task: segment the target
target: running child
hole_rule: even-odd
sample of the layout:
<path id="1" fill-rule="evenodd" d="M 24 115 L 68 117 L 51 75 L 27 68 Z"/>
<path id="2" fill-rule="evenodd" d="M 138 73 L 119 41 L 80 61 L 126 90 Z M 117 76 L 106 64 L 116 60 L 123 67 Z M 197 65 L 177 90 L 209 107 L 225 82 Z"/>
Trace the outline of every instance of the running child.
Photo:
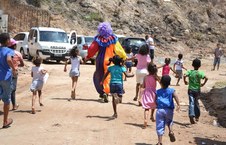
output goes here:
<path id="1" fill-rule="evenodd" d="M 130 48 L 126 48 L 125 50 L 127 57 L 127 58 L 125 62 L 126 67 L 127 71 L 127 73 L 131 73 L 132 71 L 133 62 L 132 62 L 131 58 L 133 58 L 133 56 L 132 49 Z"/>
<path id="2" fill-rule="evenodd" d="M 170 58 L 165 58 L 165 64 L 157 68 L 162 68 L 162 76 L 167 75 L 169 75 L 171 69 L 175 74 L 177 74 L 172 68 L 171 66 L 170 68 L 170 64 L 171 60 Z"/>
<path id="3" fill-rule="evenodd" d="M 176 85 L 179 86 L 179 82 L 181 78 L 182 80 L 183 74 L 182 68 L 183 69 L 187 70 L 183 65 L 183 59 L 182 61 L 183 55 L 184 54 L 179 54 L 178 57 L 177 61 L 174 63 L 174 69 L 176 72 L 176 77 L 178 78 L 177 83 Z"/>
<path id="4" fill-rule="evenodd" d="M 116 118 L 117 118 L 118 114 L 117 113 L 117 104 L 121 102 L 122 101 L 122 97 L 124 93 L 123 84 L 123 74 L 127 76 L 126 71 L 126 69 L 123 65 L 122 67 L 123 59 L 121 58 L 117 55 L 113 56 L 115 57 L 109 59 L 109 66 L 111 62 L 113 62 L 114 65 L 108 67 L 108 71 L 107 72 L 104 76 L 101 82 L 102 85 L 104 81 L 109 74 L 111 75 L 110 84 L 110 92 L 112 95 L 112 104 L 114 112 L 113 117 Z"/>
<path id="5" fill-rule="evenodd" d="M 12 61 L 15 68 L 17 72 L 16 76 L 13 76 L 12 79 L 12 85 L 11 100 L 13 107 L 12 111 L 13 110 L 17 110 L 19 106 L 20 105 L 16 103 L 16 90 L 17 86 L 18 72 L 18 67 L 23 67 L 24 65 L 23 57 L 22 56 L 20 52 L 16 51 L 17 43 L 14 39 L 10 39 L 10 42 L 8 46 L 10 48 L 13 50 L 14 50 L 15 55 L 13 56 Z"/>
<path id="6" fill-rule="evenodd" d="M 39 100 L 39 104 L 40 106 L 44 106 L 42 102 L 42 90 L 44 83 L 45 79 L 45 75 L 47 75 L 47 70 L 46 70 L 41 66 L 42 60 L 39 56 L 35 56 L 32 60 L 32 61 L 35 66 L 32 67 L 31 71 L 32 83 L 30 87 L 31 92 L 33 93 L 32 98 L 32 114 L 35 114 L 36 113 L 35 106 L 35 101 L 38 93 Z"/>
<path id="7" fill-rule="evenodd" d="M 180 108 L 180 106 L 178 97 L 174 89 L 169 87 L 171 80 L 170 76 L 166 75 L 163 75 L 160 82 L 161 86 L 161 89 L 157 90 L 157 97 L 156 101 L 157 105 L 156 118 L 156 129 L 158 137 L 158 141 L 157 145 L 162 145 L 162 139 L 165 129 L 165 125 L 167 125 L 169 130 L 169 135 L 171 143 L 176 141 L 173 131 L 173 123 L 174 107 L 174 103 L 173 99 L 176 101 L 177 105 L 177 112 Z"/>
<path id="8" fill-rule="evenodd" d="M 142 92 L 142 106 L 145 110 L 144 111 L 144 128 L 148 127 L 147 126 L 147 120 L 149 115 L 149 111 L 151 108 L 151 118 L 152 122 L 156 121 L 154 119 L 154 111 L 156 107 L 156 87 L 157 83 L 155 82 L 159 81 L 159 77 L 157 75 L 157 68 L 155 64 L 149 63 L 148 68 L 149 75 L 145 76 L 142 87 L 143 88 L 145 89 Z"/>
<path id="9" fill-rule="evenodd" d="M 12 119 L 8 117 L 9 113 L 10 103 L 11 97 L 11 93 L 12 89 L 11 86 L 12 80 L 12 76 L 15 76 L 16 74 L 16 70 L 14 66 L 12 60 L 13 55 L 14 57 L 14 51 L 10 49 L 7 47 L 9 43 L 10 39 L 10 37 L 8 33 L 0 33 L 0 100 L 2 100 L 4 102 L 3 107 L 3 127 L 1 128 L 8 128 L 13 123 L 13 119 Z"/>
<path id="10" fill-rule="evenodd" d="M 72 82 L 71 95 L 71 99 L 75 99 L 76 97 L 76 89 L 78 78 L 80 75 L 80 63 L 83 63 L 83 61 L 81 57 L 79 55 L 79 51 L 77 47 L 78 46 L 75 46 L 71 49 L 70 54 L 70 59 L 66 61 L 64 68 L 64 72 L 67 72 L 67 65 L 70 61 L 71 63 L 71 69 L 69 75 L 71 78 Z"/>
<path id="11" fill-rule="evenodd" d="M 126 70 L 128 71 L 126 71 L 128 75 L 129 73 L 131 78 L 132 77 L 135 75 L 132 73 L 133 60 L 132 62 L 134 56 L 133 55 L 132 50 L 129 46 L 129 48 L 126 48 L 125 50 L 127 58 L 125 61 Z M 126 81 L 126 76 L 124 80 Z"/>
<path id="12" fill-rule="evenodd" d="M 206 83 L 208 80 L 208 79 L 205 75 L 203 71 L 199 71 L 199 69 L 201 66 L 201 61 L 198 59 L 194 59 L 192 65 L 194 68 L 194 70 L 189 70 L 185 73 L 184 77 L 184 81 L 185 85 L 189 85 L 188 87 L 189 105 L 189 116 L 190 122 L 191 124 L 195 124 L 195 121 L 197 122 L 199 121 L 200 113 L 200 109 L 198 100 L 199 98 L 201 87 L 203 87 Z M 188 77 L 189 78 L 189 82 L 187 82 L 186 78 Z M 204 80 L 204 82 L 202 84 L 201 81 L 203 78 Z M 194 119 L 195 117 L 195 120 Z"/>
<path id="13" fill-rule="evenodd" d="M 151 61 L 149 54 L 149 46 L 146 44 L 141 46 L 137 55 L 135 55 L 135 59 L 136 58 L 138 62 L 136 68 L 137 66 L 136 75 L 136 94 L 133 100 L 136 101 L 138 100 L 138 102 L 140 106 L 142 105 L 140 101 L 141 101 L 140 88 L 143 83 L 144 77 L 148 74 L 147 67 L 148 65 Z"/>

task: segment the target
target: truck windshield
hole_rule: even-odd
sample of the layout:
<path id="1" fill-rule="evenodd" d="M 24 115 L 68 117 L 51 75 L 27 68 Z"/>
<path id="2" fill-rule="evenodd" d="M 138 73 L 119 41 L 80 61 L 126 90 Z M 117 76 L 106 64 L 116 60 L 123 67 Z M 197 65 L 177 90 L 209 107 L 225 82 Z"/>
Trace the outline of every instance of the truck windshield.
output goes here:
<path id="1" fill-rule="evenodd" d="M 85 41 L 87 44 L 91 44 L 93 42 L 94 38 L 95 37 L 85 37 Z"/>
<path id="2" fill-rule="evenodd" d="M 68 43 L 68 37 L 66 33 L 64 32 L 48 31 L 40 31 L 40 41 L 51 42 L 64 43 Z"/>

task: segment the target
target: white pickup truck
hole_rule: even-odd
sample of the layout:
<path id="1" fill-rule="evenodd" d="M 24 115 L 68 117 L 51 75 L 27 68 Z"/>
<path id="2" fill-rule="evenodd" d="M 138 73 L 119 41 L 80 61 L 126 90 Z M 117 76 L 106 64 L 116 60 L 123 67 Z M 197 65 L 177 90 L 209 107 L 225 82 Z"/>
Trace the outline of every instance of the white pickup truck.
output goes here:
<path id="1" fill-rule="evenodd" d="M 44 60 L 55 60 L 58 62 L 62 61 L 60 60 L 65 60 L 65 58 L 69 56 L 69 52 L 74 45 L 75 44 L 69 43 L 67 33 L 63 30 L 58 28 L 42 27 L 32 27 L 29 33 L 28 40 L 28 59 L 30 59 L 35 56 L 37 55 L 41 57 Z"/>

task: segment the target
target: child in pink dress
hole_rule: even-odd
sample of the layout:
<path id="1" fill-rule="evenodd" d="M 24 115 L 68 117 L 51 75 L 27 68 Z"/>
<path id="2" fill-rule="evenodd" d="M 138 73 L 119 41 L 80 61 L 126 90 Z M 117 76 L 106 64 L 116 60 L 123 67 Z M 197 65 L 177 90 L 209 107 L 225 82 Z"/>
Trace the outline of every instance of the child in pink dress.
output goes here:
<path id="1" fill-rule="evenodd" d="M 171 66 L 170 68 L 170 64 L 171 60 L 170 58 L 165 58 L 165 64 L 157 68 L 162 68 L 162 76 L 167 75 L 169 75 L 171 69 L 176 75 L 176 73 L 172 68 Z"/>
<path id="2" fill-rule="evenodd" d="M 155 82 L 159 81 L 159 79 L 157 75 L 157 68 L 155 64 L 149 63 L 148 68 L 149 75 L 147 75 L 144 79 L 142 88 L 144 88 L 144 90 L 142 92 L 142 106 L 145 110 L 144 111 L 144 128 L 148 127 L 147 126 L 147 119 L 149 115 L 149 111 L 151 108 L 151 119 L 154 123 L 154 111 L 156 107 L 156 87 L 157 83 Z"/>

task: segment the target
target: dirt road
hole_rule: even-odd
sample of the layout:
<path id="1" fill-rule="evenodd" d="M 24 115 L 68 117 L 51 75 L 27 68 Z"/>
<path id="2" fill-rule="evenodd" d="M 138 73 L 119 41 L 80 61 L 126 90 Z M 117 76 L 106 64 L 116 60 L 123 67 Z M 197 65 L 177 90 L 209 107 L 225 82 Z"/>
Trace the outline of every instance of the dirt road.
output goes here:
<path id="1" fill-rule="evenodd" d="M 29 90 L 31 80 L 30 73 L 31 62 L 26 61 L 27 68 L 23 69 L 20 73 L 17 91 L 17 101 L 20 105 L 18 111 L 11 111 L 10 115 L 15 121 L 9 129 L 0 129 L 0 144 L 5 145 L 91 145 L 148 145 L 157 143 L 157 136 L 155 130 L 155 123 L 149 122 L 148 129 L 142 129 L 143 121 L 143 109 L 137 106 L 137 102 L 132 101 L 135 93 L 135 77 L 127 79 L 124 85 L 126 93 L 123 99 L 123 103 L 118 106 L 118 119 L 111 119 L 113 112 L 111 102 L 107 103 L 103 103 L 99 100 L 92 81 L 92 77 L 94 70 L 94 65 L 81 65 L 81 74 L 77 88 L 77 101 L 67 101 L 70 96 L 70 91 L 71 81 L 67 73 L 63 73 L 63 64 L 42 64 L 49 72 L 50 76 L 48 81 L 43 90 L 43 99 L 44 107 L 40 107 L 37 102 L 36 107 L 38 111 L 35 115 L 31 114 L 31 93 Z M 181 86 L 170 86 L 175 88 L 180 98 L 181 108 L 181 112 L 175 112 L 174 123 L 174 128 L 177 141 L 175 143 L 171 143 L 168 137 L 168 132 L 167 128 L 163 139 L 164 145 L 169 145 L 173 144 L 177 145 L 198 144 L 202 145 L 206 144 L 210 145 L 214 144 L 218 145 L 222 144 L 226 144 L 226 128 L 213 126 L 213 121 L 215 117 L 210 116 L 201 102 L 201 114 L 200 123 L 193 125 L 189 125 L 188 114 L 188 104 L 187 87 L 180 81 Z M 206 86 L 202 88 L 204 92 L 209 91 L 215 82 L 225 80 L 225 76 L 219 74 L 226 74 L 226 64 L 222 65 L 220 71 L 210 71 L 212 60 L 206 60 L 203 64 L 202 69 L 206 71 L 209 77 L 209 81 Z M 172 84 L 176 83 L 175 78 L 172 78 Z M 2 112 L 0 112 L 2 120 L 3 117 Z M 1 102 L 0 107 L 4 105 Z M 190 62 L 186 64 L 192 64 Z"/>

